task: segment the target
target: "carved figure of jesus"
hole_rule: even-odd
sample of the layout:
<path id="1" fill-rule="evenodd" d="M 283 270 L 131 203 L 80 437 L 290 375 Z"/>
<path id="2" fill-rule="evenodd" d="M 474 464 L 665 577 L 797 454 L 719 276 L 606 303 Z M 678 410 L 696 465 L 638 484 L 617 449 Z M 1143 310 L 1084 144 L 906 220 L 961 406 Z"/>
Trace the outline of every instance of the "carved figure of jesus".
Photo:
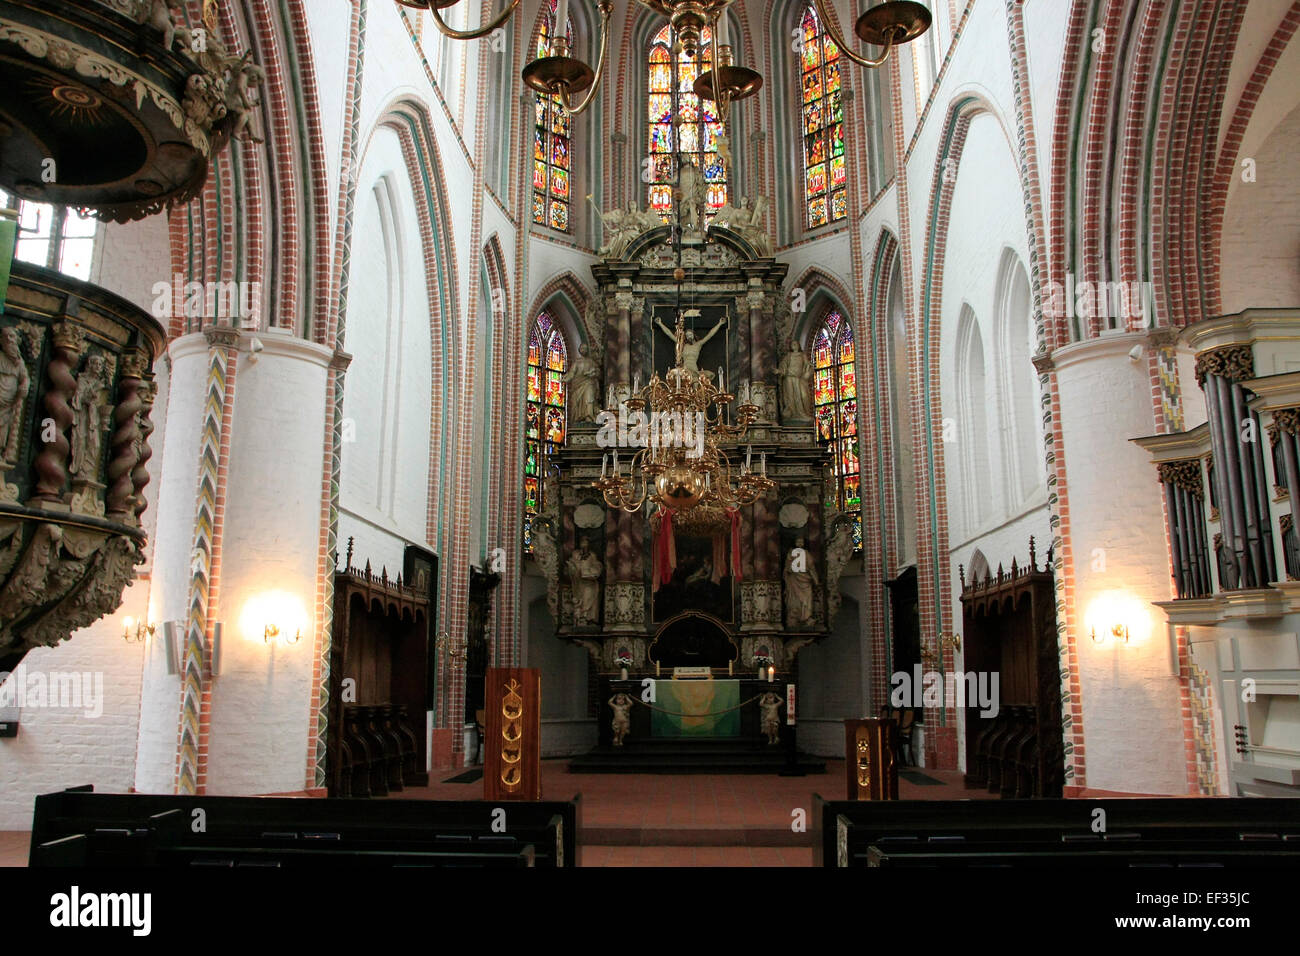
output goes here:
<path id="1" fill-rule="evenodd" d="M 701 339 L 697 340 L 693 331 L 685 329 L 684 315 L 679 314 L 676 325 L 676 330 L 669 329 L 661 319 L 656 318 L 655 322 L 660 331 L 675 341 L 676 349 L 675 364 L 681 365 L 687 372 L 699 374 L 698 362 L 701 351 L 711 338 L 727 324 L 726 316 Z"/>

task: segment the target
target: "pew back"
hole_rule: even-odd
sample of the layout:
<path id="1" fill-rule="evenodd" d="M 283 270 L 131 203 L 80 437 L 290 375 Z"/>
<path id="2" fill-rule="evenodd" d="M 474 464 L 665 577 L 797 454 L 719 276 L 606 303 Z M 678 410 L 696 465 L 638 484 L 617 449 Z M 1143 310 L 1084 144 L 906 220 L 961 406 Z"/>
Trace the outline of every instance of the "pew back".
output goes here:
<path id="1" fill-rule="evenodd" d="M 514 802 L 397 800 L 378 802 L 336 799 L 100 794 L 82 788 L 37 797 L 33 823 L 30 865 L 265 865 L 296 866 L 335 865 L 534 865 L 539 867 L 578 866 L 581 795 L 569 801 Z"/>

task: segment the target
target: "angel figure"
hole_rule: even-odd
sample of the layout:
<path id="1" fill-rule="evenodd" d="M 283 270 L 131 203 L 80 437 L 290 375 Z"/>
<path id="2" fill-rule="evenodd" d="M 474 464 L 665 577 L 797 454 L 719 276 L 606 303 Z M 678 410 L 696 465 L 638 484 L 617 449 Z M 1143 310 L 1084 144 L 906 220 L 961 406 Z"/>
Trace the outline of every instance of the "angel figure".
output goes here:
<path id="1" fill-rule="evenodd" d="M 633 702 L 631 697 L 625 693 L 620 692 L 609 699 L 608 703 L 614 712 L 611 724 L 614 746 L 623 746 L 624 739 L 630 731 L 630 712 Z"/>

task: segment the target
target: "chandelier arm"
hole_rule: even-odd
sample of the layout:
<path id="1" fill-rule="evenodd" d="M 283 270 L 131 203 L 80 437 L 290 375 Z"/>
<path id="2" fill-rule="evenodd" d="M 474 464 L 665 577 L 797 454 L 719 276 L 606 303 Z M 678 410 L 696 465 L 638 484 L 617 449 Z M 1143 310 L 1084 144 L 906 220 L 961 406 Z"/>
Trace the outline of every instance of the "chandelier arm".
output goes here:
<path id="1" fill-rule="evenodd" d="M 855 53 L 847 44 L 831 18 L 828 17 L 825 8 L 825 0 L 814 0 L 819 17 L 832 39 L 840 50 L 852 61 L 860 66 L 873 69 L 882 66 L 888 59 L 893 48 L 894 40 L 894 30 L 890 31 L 882 54 L 876 59 L 867 58 Z"/>
<path id="2" fill-rule="evenodd" d="M 439 8 L 431 3 L 428 8 L 432 14 L 438 30 L 444 35 L 452 39 L 461 40 L 469 40 L 482 38 L 490 34 L 505 24 L 519 4 L 521 0 L 512 0 L 497 18 L 487 25 L 463 31 L 452 28 L 442 19 Z"/>
<path id="3" fill-rule="evenodd" d="M 609 28 L 609 22 L 613 8 L 613 0 L 600 0 L 599 9 L 602 16 L 600 50 L 596 67 L 594 82 L 581 103 L 576 106 L 571 105 L 567 91 L 561 90 L 559 94 L 561 104 L 567 112 L 573 115 L 579 115 L 586 111 L 594 100 L 600 89 L 602 83 L 608 42 Z"/>

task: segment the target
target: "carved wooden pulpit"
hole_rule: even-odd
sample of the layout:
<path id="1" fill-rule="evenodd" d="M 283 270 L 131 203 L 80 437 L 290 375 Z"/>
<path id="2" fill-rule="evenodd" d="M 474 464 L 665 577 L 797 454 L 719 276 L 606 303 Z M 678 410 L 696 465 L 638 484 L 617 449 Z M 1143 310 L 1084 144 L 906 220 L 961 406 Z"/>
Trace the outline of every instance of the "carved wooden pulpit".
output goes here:
<path id="1" fill-rule="evenodd" d="M 849 800 L 898 800 L 898 774 L 896 760 L 897 723 L 891 719 L 870 718 L 866 719 L 845 720 L 846 746 L 847 796 Z"/>
<path id="2" fill-rule="evenodd" d="M 485 722 L 483 763 L 484 764 L 484 800 L 540 800 L 542 796 L 540 765 L 540 670 L 519 668 L 487 668 L 484 682 Z"/>

